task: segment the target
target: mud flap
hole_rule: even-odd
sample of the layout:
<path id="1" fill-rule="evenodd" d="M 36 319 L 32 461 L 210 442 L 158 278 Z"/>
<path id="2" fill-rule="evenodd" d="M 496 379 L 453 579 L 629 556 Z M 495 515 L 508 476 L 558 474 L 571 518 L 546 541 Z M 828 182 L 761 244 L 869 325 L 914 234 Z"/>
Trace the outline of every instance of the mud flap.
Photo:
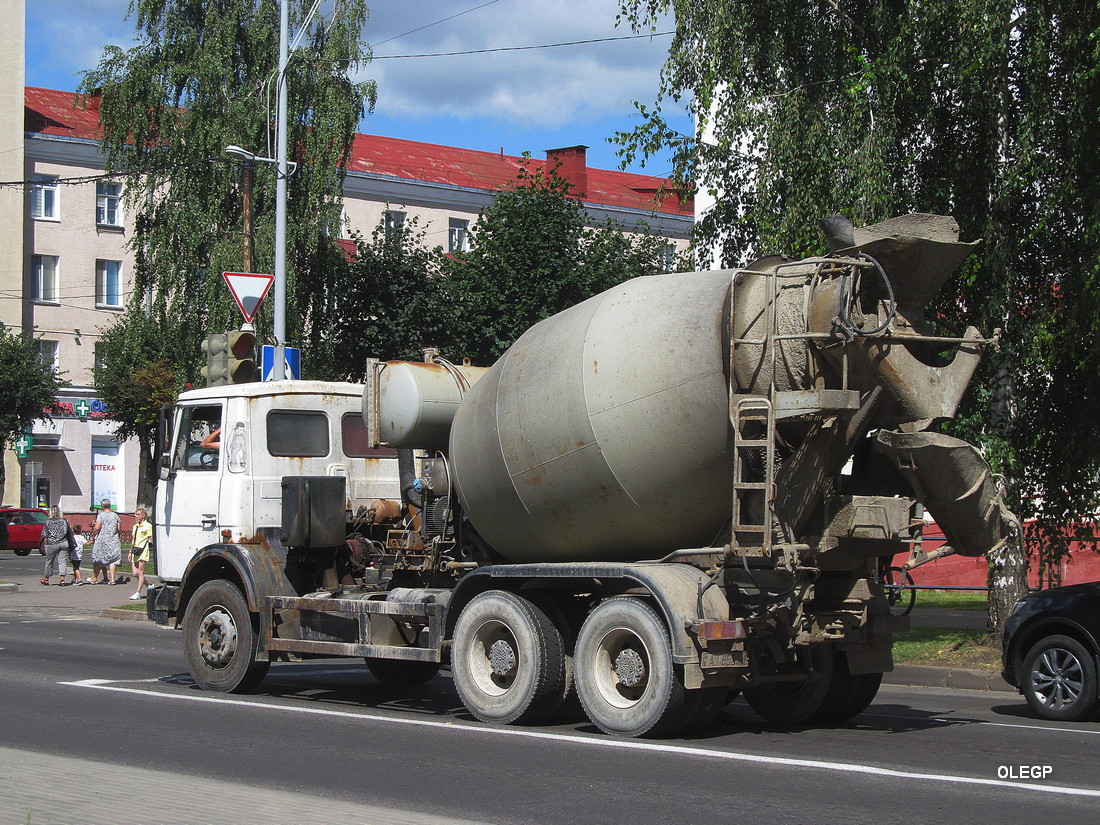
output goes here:
<path id="1" fill-rule="evenodd" d="M 975 557 L 989 554 L 1019 531 L 1018 522 L 1004 504 L 988 464 L 973 446 L 961 440 L 943 434 L 926 432 L 908 433 L 880 429 L 876 436 L 878 450 L 888 456 L 944 532 L 948 543 L 961 555 Z"/>

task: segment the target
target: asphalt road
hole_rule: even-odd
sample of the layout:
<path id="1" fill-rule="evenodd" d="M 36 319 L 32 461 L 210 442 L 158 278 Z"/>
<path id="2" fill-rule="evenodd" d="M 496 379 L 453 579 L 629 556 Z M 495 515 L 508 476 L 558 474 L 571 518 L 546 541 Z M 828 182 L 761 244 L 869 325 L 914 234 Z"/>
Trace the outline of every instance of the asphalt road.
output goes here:
<path id="1" fill-rule="evenodd" d="M 383 688 L 354 660 L 275 665 L 257 693 L 239 697 L 197 690 L 187 674 L 179 633 L 142 622 L 121 622 L 45 608 L 21 609 L 0 602 L 0 748 L 110 763 L 124 777 L 127 768 L 157 768 L 164 783 L 195 777 L 229 783 L 218 788 L 266 788 L 463 820 L 504 823 L 721 823 L 738 821 L 875 823 L 897 817 L 922 822 L 1080 822 L 1100 806 L 1100 780 L 1095 769 L 1100 724 L 1057 724 L 1031 719 L 1016 695 L 886 686 L 869 710 L 849 724 L 815 729 L 784 729 L 763 723 L 741 701 L 729 705 L 707 736 L 643 742 L 606 737 L 582 721 L 540 728 L 498 728 L 477 723 L 464 712 L 446 675 L 415 689 Z M 150 822 L 170 819 L 157 813 L 156 784 L 145 788 Z M 1047 776 L 1020 779 L 1021 766 L 1050 766 Z M 57 776 L 59 793 L 81 779 Z M 13 782 L 19 782 L 18 766 L 7 765 Z M 262 820 L 242 810 L 239 822 Z M 0 812 L 7 791 L 0 783 Z"/>

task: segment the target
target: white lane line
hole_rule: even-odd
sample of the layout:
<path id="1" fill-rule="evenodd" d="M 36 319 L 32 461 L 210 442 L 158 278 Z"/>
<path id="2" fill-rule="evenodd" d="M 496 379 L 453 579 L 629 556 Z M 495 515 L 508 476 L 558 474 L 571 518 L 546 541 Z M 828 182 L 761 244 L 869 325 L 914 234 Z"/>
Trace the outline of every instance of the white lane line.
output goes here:
<path id="1" fill-rule="evenodd" d="M 484 726 L 456 721 L 440 721 L 386 716 L 321 708 L 266 704 L 258 701 L 245 701 L 217 696 L 169 694 L 121 686 L 112 680 L 87 679 L 57 684 L 142 695 L 155 698 L 230 705 L 234 707 L 303 714 L 440 729 L 463 729 L 487 735 L 508 736 L 611 749 L 696 757 L 707 759 L 799 768 L 811 768 L 843 773 L 974 786 L 986 786 L 1068 796 L 1100 798 L 1100 789 L 1079 788 L 975 777 L 955 776 L 883 768 L 858 764 L 752 754 L 624 739 L 602 738 L 541 732 L 511 728 Z"/>
<path id="2" fill-rule="evenodd" d="M 876 714 L 864 712 L 861 716 L 871 718 L 894 719 L 911 721 L 930 721 L 947 723 L 953 725 L 978 725 L 1002 727 L 1040 732 L 1051 732 L 1096 735 L 1100 735 L 1100 730 L 1089 730 L 1017 723 L 1006 723 L 981 720 L 955 719 L 948 717 L 924 717 L 884 714 Z"/>
<path id="3" fill-rule="evenodd" d="M 88 621 L 87 617 L 55 617 L 57 618 L 39 619 L 16 620 L 11 623 L 22 625 L 40 623 L 71 622 L 79 622 Z"/>

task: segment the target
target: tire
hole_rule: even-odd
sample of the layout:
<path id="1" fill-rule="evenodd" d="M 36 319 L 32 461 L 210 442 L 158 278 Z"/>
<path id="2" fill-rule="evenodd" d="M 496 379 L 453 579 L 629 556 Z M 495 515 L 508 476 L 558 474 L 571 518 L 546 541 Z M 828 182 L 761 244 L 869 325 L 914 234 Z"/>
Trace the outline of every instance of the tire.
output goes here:
<path id="1" fill-rule="evenodd" d="M 659 736 L 673 733 L 691 720 L 699 706 L 691 699 L 701 699 L 685 690 L 680 669 L 674 665 L 669 632 L 663 620 L 648 603 L 634 597 L 616 597 L 600 603 L 586 619 L 578 635 L 575 656 L 575 684 L 583 708 L 590 721 L 606 733 L 627 736 Z"/>
<path id="2" fill-rule="evenodd" d="M 687 691 L 686 707 L 691 708 L 685 721 L 678 732 L 684 734 L 698 733 L 703 731 L 712 724 L 726 704 L 730 701 L 729 697 L 730 693 L 728 687 L 712 687 Z"/>
<path id="3" fill-rule="evenodd" d="M 365 661 L 373 676 L 381 683 L 388 686 L 407 686 L 424 684 L 435 676 L 440 671 L 441 664 L 437 662 L 413 661 L 390 659 L 374 657 L 366 657 Z"/>
<path id="4" fill-rule="evenodd" d="M 1097 688 L 1097 670 L 1094 656 L 1084 645 L 1069 636 L 1053 635 L 1041 640 L 1030 649 L 1026 655 L 1020 683 L 1022 692 L 1033 711 L 1044 718 L 1061 721 L 1080 721 L 1090 718 L 1096 712 L 1098 699 Z"/>
<path id="5" fill-rule="evenodd" d="M 745 688 L 743 694 L 754 711 L 769 722 L 785 725 L 801 725 L 827 717 L 848 694 L 850 677 L 846 673 L 840 677 L 842 684 L 837 685 L 836 668 L 836 657 L 832 649 L 818 644 L 812 648 L 810 653 L 814 666 L 814 672 L 809 680 L 802 682 L 774 682 Z"/>
<path id="6" fill-rule="evenodd" d="M 13 549 L 13 553 L 18 556 L 26 556 L 30 555 L 31 551 L 29 548 L 23 548 L 19 549 Z"/>
<path id="7" fill-rule="evenodd" d="M 523 597 L 506 591 L 490 590 L 476 596 L 462 611 L 456 624 L 452 648 L 452 674 L 461 700 L 469 712 L 482 721 L 501 724 L 533 724 L 555 713 L 563 702 L 567 685 L 567 669 L 564 645 L 560 632 L 544 612 Z"/>
<path id="8" fill-rule="evenodd" d="M 881 684 L 883 673 L 875 673 L 854 675 L 850 673 L 847 663 L 847 657 L 838 651 L 833 652 L 833 673 L 832 680 L 820 707 L 808 721 L 825 723 L 845 721 L 863 712 L 873 701 Z"/>
<path id="9" fill-rule="evenodd" d="M 184 644 L 190 671 L 197 684 L 205 690 L 241 693 L 254 689 L 268 673 L 269 661 L 257 661 L 259 638 L 256 620 L 248 610 L 242 592 L 227 580 L 213 580 L 200 586 L 188 604 L 183 622 Z"/>

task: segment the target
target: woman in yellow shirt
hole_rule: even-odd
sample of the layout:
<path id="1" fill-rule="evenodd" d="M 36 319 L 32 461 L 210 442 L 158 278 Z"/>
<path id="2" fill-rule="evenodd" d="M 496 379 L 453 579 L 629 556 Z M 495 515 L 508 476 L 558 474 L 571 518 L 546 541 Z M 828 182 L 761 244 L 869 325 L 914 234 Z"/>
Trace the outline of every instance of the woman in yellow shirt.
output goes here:
<path id="1" fill-rule="evenodd" d="M 131 595 L 130 600 L 138 600 L 143 598 L 141 591 L 146 584 L 145 573 L 145 567 L 150 557 L 150 551 L 153 534 L 152 524 L 147 521 L 147 514 L 145 509 L 140 508 L 135 511 L 136 520 L 133 529 L 132 547 L 129 556 L 132 568 L 136 576 L 137 586 L 135 593 Z"/>

